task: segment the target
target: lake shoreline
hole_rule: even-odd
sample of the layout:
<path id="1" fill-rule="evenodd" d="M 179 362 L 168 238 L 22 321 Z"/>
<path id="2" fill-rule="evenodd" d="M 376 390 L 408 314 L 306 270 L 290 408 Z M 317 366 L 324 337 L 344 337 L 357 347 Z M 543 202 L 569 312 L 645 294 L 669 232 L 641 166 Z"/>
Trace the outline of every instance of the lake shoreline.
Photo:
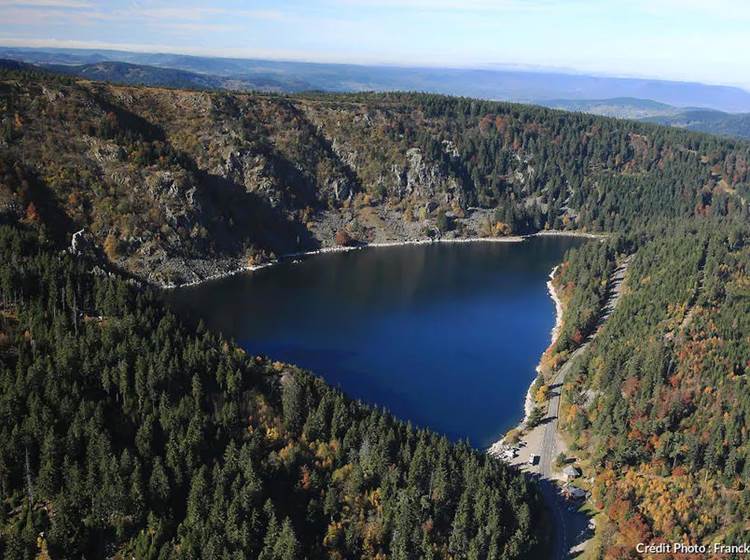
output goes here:
<path id="1" fill-rule="evenodd" d="M 447 243 L 519 243 L 534 237 L 575 237 L 591 239 L 605 239 L 608 234 L 599 234 L 571 231 L 546 230 L 526 235 L 498 237 L 444 238 L 433 239 L 429 238 L 401 241 L 368 243 L 352 246 L 331 246 L 309 251 L 303 251 L 284 254 L 272 261 L 256 265 L 239 266 L 192 282 L 163 284 L 157 287 L 167 290 L 194 287 L 209 282 L 248 272 L 254 272 L 277 265 L 290 259 L 303 258 L 323 254 L 356 251 L 371 248 L 380 248 Z"/>
<path id="2" fill-rule="evenodd" d="M 469 238 L 443 238 L 433 239 L 429 238 L 414 240 L 387 242 L 367 243 L 359 245 L 345 246 L 331 246 L 309 251 L 303 251 L 283 254 L 273 261 L 257 265 L 240 266 L 234 269 L 222 272 L 196 281 L 177 284 L 166 284 L 159 287 L 163 289 L 174 289 L 198 286 L 204 283 L 229 277 L 246 272 L 253 272 L 279 264 L 291 259 L 302 258 L 325 254 L 358 251 L 373 248 L 383 248 L 420 245 L 427 245 L 443 243 L 478 243 L 482 242 L 493 243 L 519 243 L 532 236 L 505 236 L 507 237 Z"/>
<path id="3" fill-rule="evenodd" d="M 533 408 L 533 404 L 531 392 L 533 385 L 541 374 L 542 361 L 544 354 L 551 350 L 556 344 L 562 328 L 563 308 L 561 300 L 554 285 L 554 277 L 559 269 L 560 265 L 556 265 L 552 270 L 549 275 L 546 285 L 550 297 L 553 301 L 555 306 L 555 322 L 550 334 L 550 343 L 543 353 L 535 369 L 537 374 L 530 384 L 527 394 L 524 409 L 524 415 L 521 425 L 525 424 Z"/>
<path id="4" fill-rule="evenodd" d="M 513 430 L 519 431 L 523 429 L 533 409 L 533 397 L 532 392 L 534 384 L 541 373 L 541 364 L 543 356 L 554 347 L 561 332 L 564 310 L 561 300 L 554 285 L 554 277 L 561 265 L 557 265 L 551 271 L 546 284 L 550 298 L 552 299 L 555 305 L 555 322 L 550 334 L 550 343 L 543 353 L 535 369 L 537 375 L 532 380 L 525 395 L 524 404 L 524 415 L 520 422 L 513 428 L 509 432 Z M 507 432 L 501 437 L 487 448 L 487 453 L 498 458 L 502 458 L 503 453 L 509 446 L 504 442 Z"/>
<path id="5" fill-rule="evenodd" d="M 523 379 L 524 375 L 515 375 L 511 383 L 506 383 L 502 377 L 534 368 L 539 372 L 540 350 L 553 346 L 559 335 L 562 321 L 562 307 L 552 281 L 559 274 L 560 264 L 567 248 L 577 246 L 590 235 L 565 235 L 566 231 L 550 234 L 489 238 L 414 239 L 407 241 L 390 241 L 346 247 L 327 247 L 316 250 L 286 254 L 273 261 L 246 268 L 250 272 L 286 262 L 287 265 L 259 275 L 247 274 L 232 282 L 197 282 L 192 289 L 177 290 L 172 301 L 195 301 L 196 296 L 203 300 L 206 295 L 217 289 L 222 293 L 249 283 L 257 288 L 253 293 L 262 293 L 276 273 L 292 282 L 294 278 L 305 277 L 311 267 L 320 273 L 328 274 L 332 266 L 339 266 L 336 278 L 360 260 L 378 262 L 392 258 L 403 259 L 414 252 L 433 255 L 432 262 L 440 262 L 439 256 L 456 251 L 473 255 L 525 255 L 524 260 L 534 264 L 534 273 L 522 284 L 535 300 L 534 315 L 538 322 L 524 338 L 522 360 L 517 359 L 512 371 L 498 370 L 490 364 L 485 373 L 499 378 L 491 382 L 492 391 L 500 394 L 477 397 L 483 400 L 503 403 L 503 412 L 500 417 L 484 412 L 474 414 L 468 411 L 464 414 L 464 433 L 480 434 L 474 442 L 478 451 L 485 450 L 503 435 L 505 430 L 526 421 L 534 408 L 534 384 L 538 375 Z M 384 248 L 382 252 L 375 251 L 350 255 L 333 256 L 339 253 L 364 250 L 370 248 Z M 502 257 L 496 267 L 504 278 L 514 268 L 506 269 Z M 551 298 L 555 305 L 555 319 L 551 322 L 546 297 Z M 324 366 L 314 360 L 303 365 L 314 371 Z M 307 259 L 308 256 L 332 254 L 326 259 Z M 466 273 L 468 262 L 460 265 L 462 279 Z M 294 356 L 283 356 L 284 360 L 297 364 Z M 497 283 L 486 286 L 488 291 L 499 289 Z M 405 249 L 391 252 L 385 249 L 400 246 Z M 518 405 L 522 398 L 523 414 L 518 414 Z M 428 247 L 443 242 L 445 249 Z M 487 312 L 485 303 L 483 315 L 494 316 L 495 312 Z M 546 294 L 541 293 L 541 281 L 545 282 Z M 220 316 L 232 316 L 233 311 L 228 310 Z M 446 347 L 451 347 L 455 339 L 451 339 Z M 217 277 L 233 276 L 235 272 Z M 535 241 L 534 237 L 547 238 Z M 502 277 L 499 285 L 505 286 Z M 449 244 L 456 248 L 449 251 Z M 269 309 L 262 314 L 276 311 Z"/>

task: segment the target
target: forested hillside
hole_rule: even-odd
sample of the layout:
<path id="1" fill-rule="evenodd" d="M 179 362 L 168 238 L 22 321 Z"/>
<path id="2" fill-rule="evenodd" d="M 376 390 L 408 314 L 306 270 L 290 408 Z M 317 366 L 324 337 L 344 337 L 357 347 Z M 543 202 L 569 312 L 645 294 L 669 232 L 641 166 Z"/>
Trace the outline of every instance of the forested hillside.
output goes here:
<path id="1" fill-rule="evenodd" d="M 610 274 L 626 255 L 633 255 L 619 307 L 569 375 L 560 417 L 576 454 L 593 477 L 593 501 L 605 513 L 597 531 L 598 557 L 627 558 L 635 543 L 668 539 L 746 541 L 750 453 L 746 378 L 750 360 L 750 233 L 747 227 L 750 186 L 750 144 L 650 125 L 531 107 L 418 94 L 280 96 L 117 86 L 8 69 L 0 75 L 0 213 L 6 225 L 0 232 L 0 492 L 0 557 L 27 558 L 48 550 L 52 557 L 198 557 L 320 558 L 516 558 L 535 550 L 541 535 L 536 487 L 494 460 L 345 398 L 305 372 L 244 353 L 214 333 L 180 323 L 138 279 L 159 285 L 187 282 L 265 262 L 282 254 L 333 245 L 435 237 L 503 236 L 546 229 L 609 232 L 607 242 L 592 242 L 570 254 L 554 279 L 566 304 L 565 322 L 547 365 L 552 368 L 585 340 L 598 324 Z"/>
<path id="2" fill-rule="evenodd" d="M 42 558 L 251 558 L 289 560 L 304 558 L 521 558 L 530 555 L 542 536 L 539 497 L 530 482 L 495 460 L 445 438 L 398 421 L 386 413 L 354 402 L 298 368 L 246 355 L 241 349 L 202 328 L 185 327 L 148 291 L 132 287 L 118 278 L 91 270 L 91 262 L 55 250 L 28 226 L 0 226 L 0 556 L 5 559 Z"/>
<path id="3" fill-rule="evenodd" d="M 117 86 L 6 69 L 0 76 L 0 98 L 3 132 L 0 147 L 0 200 L 2 208 L 33 221 L 52 223 L 51 230 L 62 236 L 84 228 L 81 238 L 103 251 L 109 261 L 155 284 L 182 283 L 256 264 L 282 254 L 332 245 L 448 236 L 498 236 L 549 229 L 600 231 L 626 230 L 658 219 L 703 216 L 747 216 L 750 145 L 677 130 L 532 107 L 417 94 L 306 95 L 294 97 Z"/>
<path id="4" fill-rule="evenodd" d="M 688 130 L 701 131 L 723 136 L 730 136 L 746 139 L 750 138 L 750 114 L 745 113 L 735 114 L 707 110 L 693 109 L 679 112 L 673 115 L 655 116 L 644 120 L 650 122 L 683 128 Z"/>
<path id="5" fill-rule="evenodd" d="M 585 112 L 590 114 L 637 120 L 644 122 L 666 125 L 687 130 L 743 139 L 750 139 L 750 113 L 730 113 L 716 110 L 700 108 L 676 107 L 644 99 L 628 98 L 615 98 L 598 100 L 553 100 L 540 103 L 548 107 L 570 111 Z"/>
<path id="6" fill-rule="evenodd" d="M 710 220 L 692 224 L 664 223 L 645 234 L 597 245 L 591 244 L 570 254 L 557 281 L 559 286 L 570 293 L 567 332 L 590 334 L 589 310 L 599 308 L 606 286 L 607 271 L 617 254 L 634 253 L 621 303 L 588 350 L 573 365 L 559 417 L 571 440 L 571 450 L 595 476 L 592 487 L 594 504 L 604 512 L 597 526 L 598 556 L 614 559 L 636 558 L 635 545 L 640 542 L 743 543 L 750 539 L 746 516 L 750 503 L 750 449 L 747 374 L 750 367 L 750 233 L 746 223 L 726 223 Z M 562 336 L 556 350 L 563 353 L 581 343 L 581 338 Z"/>

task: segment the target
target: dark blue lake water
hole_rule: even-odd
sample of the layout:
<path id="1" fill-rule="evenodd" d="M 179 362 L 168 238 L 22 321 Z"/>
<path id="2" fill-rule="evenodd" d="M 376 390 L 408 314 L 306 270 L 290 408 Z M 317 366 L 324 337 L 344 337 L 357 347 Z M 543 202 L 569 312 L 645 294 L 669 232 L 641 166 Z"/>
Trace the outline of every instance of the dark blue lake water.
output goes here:
<path id="1" fill-rule="evenodd" d="M 524 397 L 554 324 L 554 306 L 545 287 L 548 275 L 569 248 L 581 244 L 579 239 L 564 237 L 536 237 L 520 243 L 478 243 L 407 246 L 318 255 L 297 263 L 288 263 L 171 292 L 168 297 L 182 313 L 203 318 L 207 325 L 233 338 L 250 353 L 261 354 L 306 367 L 355 398 L 386 407 L 399 417 L 444 433 L 452 439 L 468 438 L 476 447 L 488 446 L 522 417 Z"/>

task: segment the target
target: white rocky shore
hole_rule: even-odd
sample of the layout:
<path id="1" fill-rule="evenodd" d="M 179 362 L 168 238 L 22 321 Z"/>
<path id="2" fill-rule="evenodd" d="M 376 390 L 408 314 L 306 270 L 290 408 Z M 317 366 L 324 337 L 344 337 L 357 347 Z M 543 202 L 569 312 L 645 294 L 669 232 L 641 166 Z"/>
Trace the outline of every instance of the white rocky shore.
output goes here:
<path id="1" fill-rule="evenodd" d="M 553 347 L 556 343 L 562 327 L 563 309 L 561 301 L 553 284 L 553 280 L 559 266 L 555 266 L 550 273 L 547 283 L 548 292 L 555 305 L 555 322 L 551 332 L 550 342 L 548 349 Z M 497 458 L 508 461 L 512 461 L 516 456 L 519 448 L 518 445 L 512 445 L 505 442 L 505 435 L 488 448 L 487 453 Z M 524 427 L 533 408 L 534 402 L 532 392 L 536 377 L 531 382 L 525 396 L 524 407 L 524 416 L 520 423 L 516 426 L 515 430 L 522 430 Z M 541 358 L 539 363 L 536 368 L 537 376 L 541 373 Z"/>
<path id="2" fill-rule="evenodd" d="M 367 249 L 415 245 L 426 245 L 442 243 L 515 243 L 522 242 L 531 237 L 559 236 L 582 237 L 592 239 L 604 239 L 606 235 L 581 232 L 545 231 L 525 236 L 446 238 L 428 238 L 398 241 L 376 242 L 353 246 L 330 246 L 310 251 L 285 254 L 275 260 L 257 265 L 236 265 L 216 274 L 207 276 L 193 282 L 163 285 L 162 287 L 168 289 L 191 286 L 245 272 L 253 272 L 276 265 L 289 259 L 305 258 L 311 256 L 332 253 L 355 251 Z M 553 283 L 553 279 L 559 267 L 555 266 L 551 271 L 546 285 L 550 296 L 555 305 L 555 322 L 550 335 L 550 348 L 555 344 L 560 333 L 563 316 L 563 307 Z M 488 454 L 504 460 L 516 462 L 519 446 L 512 446 L 506 443 L 502 437 L 487 449 Z M 531 382 L 525 396 L 523 418 L 516 429 L 523 428 L 534 406 L 532 391 L 536 377 Z M 522 445 L 534 443 L 527 440 L 534 434 L 527 435 Z M 540 373 L 541 362 L 536 368 L 537 374 Z"/>
<path id="3" fill-rule="evenodd" d="M 216 274 L 210 275 L 195 281 L 176 284 L 172 283 L 161 285 L 165 289 L 172 289 L 199 285 L 206 282 L 223 278 L 246 272 L 252 272 L 273 266 L 289 259 L 301 258 L 323 254 L 356 251 L 372 248 L 380 248 L 415 245 L 427 245 L 443 243 L 515 243 L 522 242 L 530 236 L 507 236 L 503 237 L 481 237 L 459 238 L 428 238 L 411 240 L 387 242 L 377 242 L 351 246 L 331 246 L 309 251 L 288 253 L 280 256 L 279 258 L 269 262 L 257 265 L 238 265 Z"/>
<path id="4" fill-rule="evenodd" d="M 559 265 L 554 267 L 550 274 L 546 285 L 551 298 L 555 305 L 555 323 L 551 332 L 550 348 L 556 344 L 562 327 L 563 311 L 562 303 L 558 295 L 553 282 L 555 274 L 559 268 Z M 540 364 L 537 367 L 537 373 L 540 373 Z"/>
<path id="5" fill-rule="evenodd" d="M 171 289 L 194 286 L 210 281 L 227 277 L 246 272 L 251 272 L 270 267 L 291 258 L 302 258 L 321 254 L 362 250 L 370 248 L 377 248 L 444 243 L 515 243 L 534 237 L 559 236 L 580 237 L 591 239 L 605 239 L 607 234 L 596 234 L 583 232 L 547 230 L 528 235 L 507 236 L 501 237 L 431 238 L 366 243 L 354 246 L 328 246 L 315 250 L 285 254 L 272 261 L 257 265 L 246 265 L 237 260 L 226 260 L 222 270 L 214 274 L 209 274 L 193 281 L 178 283 L 158 283 L 162 289 Z M 552 289 L 548 283 L 553 300 L 559 305 Z M 558 308 L 558 322 L 561 313 Z"/>

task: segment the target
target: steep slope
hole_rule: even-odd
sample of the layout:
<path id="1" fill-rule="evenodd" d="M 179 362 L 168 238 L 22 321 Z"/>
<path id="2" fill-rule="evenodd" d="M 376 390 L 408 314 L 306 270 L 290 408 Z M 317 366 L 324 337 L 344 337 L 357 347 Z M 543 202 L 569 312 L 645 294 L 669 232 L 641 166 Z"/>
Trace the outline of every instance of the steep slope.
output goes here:
<path id="1" fill-rule="evenodd" d="M 0 557 L 11 560 L 39 557 L 66 558 L 259 558 L 265 560 L 336 558 L 523 558 L 532 555 L 543 536 L 538 495 L 532 483 L 502 464 L 461 444 L 395 420 L 386 412 L 355 403 L 298 368 L 246 355 L 241 349 L 200 327 L 183 326 L 149 290 L 138 290 L 115 275 L 104 275 L 85 259 L 60 252 L 40 238 L 37 226 L 0 226 Z"/>
<path id="2" fill-rule="evenodd" d="M 746 215 L 750 146 L 658 127 L 521 106 L 410 94 L 284 97 L 114 86 L 18 71 L 5 71 L 0 87 L 3 108 L 0 199 L 5 210 L 44 221 L 55 218 L 54 232 L 68 234 L 82 228 L 95 246 L 103 248 L 110 261 L 137 276 L 158 284 L 188 282 L 258 263 L 278 255 L 335 244 L 337 236 L 355 242 L 389 241 L 438 236 L 480 236 L 530 232 L 545 228 L 607 231 L 629 228 L 658 219 L 713 215 Z"/>

